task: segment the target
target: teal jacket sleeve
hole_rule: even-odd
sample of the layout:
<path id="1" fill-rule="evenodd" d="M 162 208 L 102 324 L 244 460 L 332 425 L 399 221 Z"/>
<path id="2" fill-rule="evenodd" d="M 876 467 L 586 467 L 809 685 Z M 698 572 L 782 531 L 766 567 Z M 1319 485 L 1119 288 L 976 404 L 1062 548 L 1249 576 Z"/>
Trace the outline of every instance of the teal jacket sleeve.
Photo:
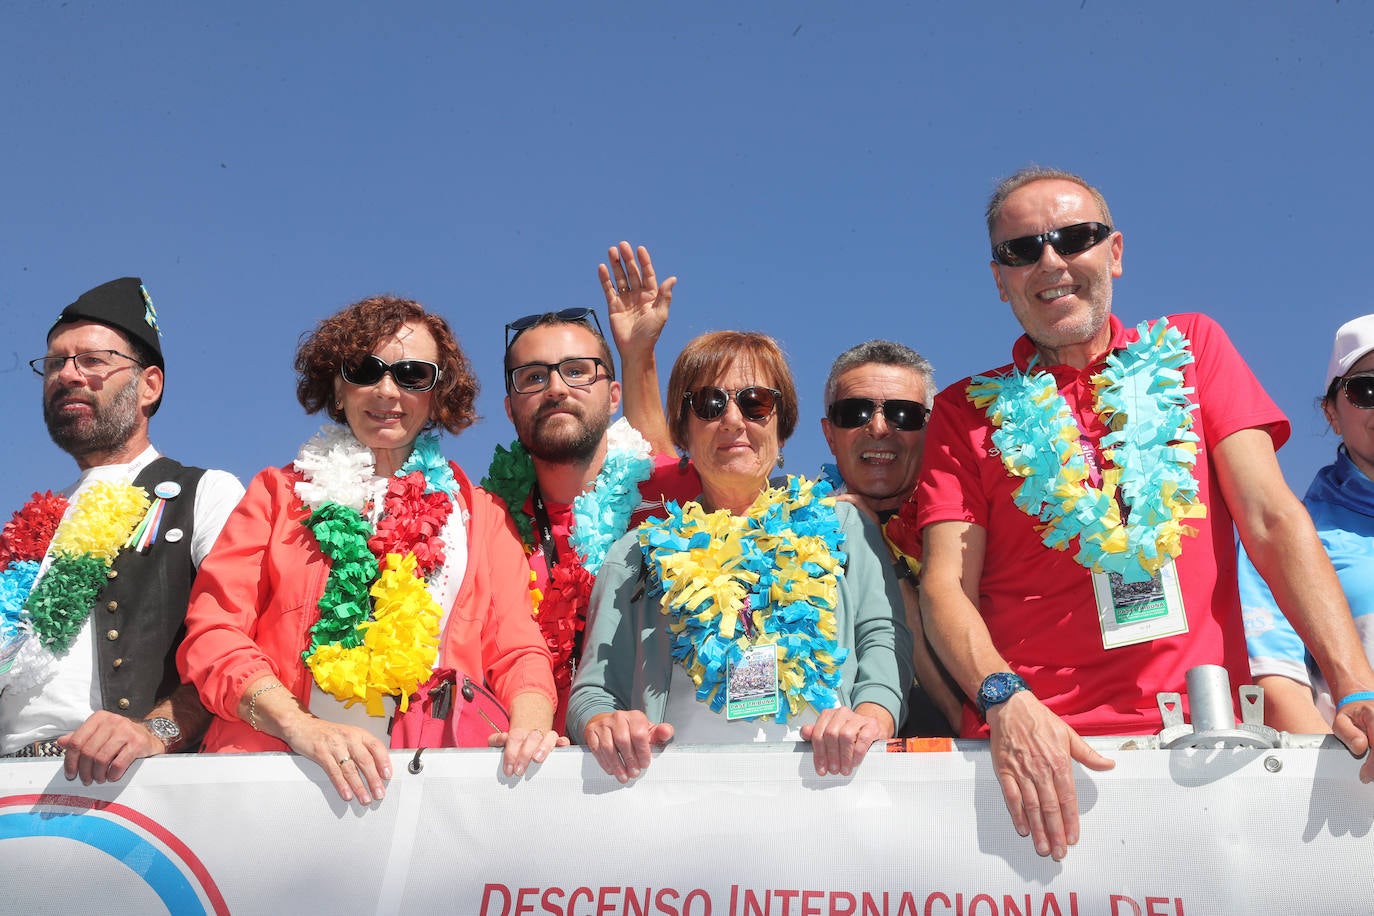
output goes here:
<path id="1" fill-rule="evenodd" d="M 671 671 L 670 649 L 666 627 L 648 588 L 636 531 L 632 530 L 612 545 L 597 576 L 590 601 L 589 614 L 584 635 L 582 656 L 569 698 L 567 733 L 573 742 L 581 744 L 587 723 L 596 715 L 619 710 L 641 710 L 654 723 L 662 721 Z"/>
<path id="2" fill-rule="evenodd" d="M 851 708 L 865 702 L 873 702 L 888 710 L 896 727 L 903 721 L 908 688 L 914 677 L 912 634 L 905 621 L 904 608 L 898 582 L 879 528 L 851 505 L 839 502 L 836 507 L 845 538 L 845 549 L 848 554 L 845 576 L 840 588 L 841 630 L 847 636 L 852 652 L 846 665 L 845 680 L 851 685 L 848 704 Z"/>

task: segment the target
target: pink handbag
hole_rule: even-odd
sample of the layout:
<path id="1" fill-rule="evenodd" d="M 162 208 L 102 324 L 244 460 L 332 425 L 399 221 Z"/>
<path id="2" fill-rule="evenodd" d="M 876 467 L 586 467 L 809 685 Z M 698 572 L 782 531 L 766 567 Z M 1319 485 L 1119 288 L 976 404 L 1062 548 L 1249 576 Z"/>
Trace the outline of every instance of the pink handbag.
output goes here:
<path id="1" fill-rule="evenodd" d="M 467 675 L 449 668 L 441 668 L 434 671 L 430 679 L 410 697 L 406 711 L 395 713 L 391 724 L 390 744 L 393 749 L 411 749 L 437 747 L 487 747 L 490 734 L 509 730 L 509 715 L 499 701 L 484 685 Z"/>

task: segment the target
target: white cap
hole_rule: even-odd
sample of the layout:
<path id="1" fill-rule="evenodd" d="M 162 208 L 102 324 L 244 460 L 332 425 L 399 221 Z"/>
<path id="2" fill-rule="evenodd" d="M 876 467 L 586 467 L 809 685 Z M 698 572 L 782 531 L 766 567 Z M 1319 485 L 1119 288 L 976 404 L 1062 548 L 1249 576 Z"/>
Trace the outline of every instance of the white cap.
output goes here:
<path id="1" fill-rule="evenodd" d="M 1374 350 L 1374 314 L 1357 317 L 1341 326 L 1336 334 L 1331 359 L 1327 371 L 1323 394 L 1328 391 L 1332 382 L 1336 379 L 1343 376 L 1364 356 Z"/>

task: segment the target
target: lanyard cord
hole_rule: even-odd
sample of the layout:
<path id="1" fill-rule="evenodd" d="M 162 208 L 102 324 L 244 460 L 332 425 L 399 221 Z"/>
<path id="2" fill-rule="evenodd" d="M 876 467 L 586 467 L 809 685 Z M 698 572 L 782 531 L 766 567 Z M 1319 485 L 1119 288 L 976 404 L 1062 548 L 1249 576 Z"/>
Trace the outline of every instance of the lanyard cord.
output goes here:
<path id="1" fill-rule="evenodd" d="M 550 574 L 559 561 L 558 549 L 553 536 L 550 520 L 537 481 L 532 488 L 532 496 L 535 522 L 537 527 L 540 547 L 544 555 Z"/>

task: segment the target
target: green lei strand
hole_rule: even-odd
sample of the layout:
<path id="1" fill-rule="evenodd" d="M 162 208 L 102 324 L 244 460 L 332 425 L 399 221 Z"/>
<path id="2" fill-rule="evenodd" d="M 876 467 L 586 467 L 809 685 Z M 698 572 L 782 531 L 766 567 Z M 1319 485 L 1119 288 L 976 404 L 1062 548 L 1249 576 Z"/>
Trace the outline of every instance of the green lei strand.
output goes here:
<path id="1" fill-rule="evenodd" d="M 25 603 L 36 634 L 40 634 L 41 643 L 56 655 L 66 652 L 89 615 L 90 609 L 107 581 L 107 565 L 99 558 L 87 554 L 58 556 Z"/>
<path id="2" fill-rule="evenodd" d="M 367 621 L 371 609 L 370 588 L 377 571 L 377 560 L 367 545 L 373 529 L 358 511 L 335 502 L 327 502 L 314 511 L 306 523 L 317 539 L 321 550 L 332 562 L 324 593 L 319 602 L 320 619 L 311 629 L 311 644 L 302 655 L 307 658 L 323 645 L 339 644 L 348 649 L 362 644 L 360 625 Z"/>
<path id="3" fill-rule="evenodd" d="M 522 542 L 528 547 L 534 543 L 533 520 L 524 510 L 524 505 L 536 482 L 536 475 L 532 460 L 523 444 L 517 438 L 508 448 L 497 445 L 487 472 L 480 482 L 480 486 L 488 492 L 502 499 L 515 523 Z"/>

